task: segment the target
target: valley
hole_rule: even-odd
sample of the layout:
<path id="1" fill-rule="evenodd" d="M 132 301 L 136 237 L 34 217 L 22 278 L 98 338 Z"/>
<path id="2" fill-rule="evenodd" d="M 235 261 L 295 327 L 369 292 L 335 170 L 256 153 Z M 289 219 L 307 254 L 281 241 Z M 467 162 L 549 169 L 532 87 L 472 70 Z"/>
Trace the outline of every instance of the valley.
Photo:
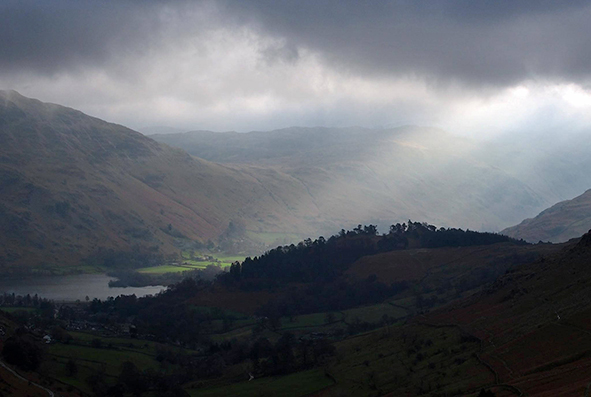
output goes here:
<path id="1" fill-rule="evenodd" d="M 283 232 L 283 224 L 290 224 L 289 233 L 311 231 L 305 220 L 314 214 L 302 215 L 312 206 L 308 194 L 302 190 L 298 181 L 272 170 L 261 172 L 251 167 L 228 167 L 192 157 L 184 152 L 159 144 L 133 131 L 89 117 L 77 111 L 25 98 L 14 92 L 2 92 L 0 111 L 0 157 L 0 183 L 1 195 L 0 211 L 2 247 L 0 253 L 0 263 L 5 273 L 23 273 L 32 267 L 73 269 L 82 264 L 94 266 L 132 266 L 133 257 L 140 258 L 144 264 L 174 261 L 182 249 L 198 249 L 225 236 L 230 240 L 241 240 L 249 248 L 261 249 L 264 245 L 243 235 L 246 225 L 255 233 L 261 230 L 271 233 Z"/>
<path id="2" fill-rule="evenodd" d="M 30 394 L 50 391 L 61 396 L 368 395 L 536 395 L 542 392 L 582 394 L 588 362 L 585 325 L 590 308 L 586 298 L 588 235 L 560 244 L 536 243 L 529 230 L 541 231 L 555 243 L 584 234 L 587 193 L 545 210 L 539 216 L 503 231 L 507 235 L 474 231 L 470 228 L 497 230 L 543 208 L 554 197 L 546 188 L 553 178 L 530 181 L 495 164 L 494 155 L 483 156 L 472 141 L 451 136 L 438 130 L 414 127 L 383 130 L 351 129 L 289 129 L 264 133 L 237 134 L 204 132 L 155 136 L 190 153 L 167 146 L 131 130 L 84 115 L 75 110 L 22 97 L 17 92 L 2 92 L 0 171 L 2 247 L 0 265 L 4 275 L 0 306 L 3 335 L 0 346 L 7 367 L 40 386 L 28 388 Z M 24 389 L 23 380 L 6 371 L 0 389 L 9 394 Z M 423 222 L 396 222 L 403 215 L 439 221 L 442 227 Z M 359 220 L 376 221 L 344 229 Z M 455 221 L 464 228 L 445 227 Z"/>
<path id="3" fill-rule="evenodd" d="M 124 393 L 186 395 L 356 395 L 390 394 L 395 395 L 477 395 L 482 389 L 498 395 L 537 395 L 540 391 L 573 395 L 584 392 L 587 364 L 585 326 L 589 308 L 585 293 L 588 281 L 589 235 L 569 244 L 528 244 L 497 235 L 435 228 L 419 223 L 393 226 L 390 234 L 377 235 L 371 225 L 334 236 L 279 249 L 233 266 L 226 276 L 214 283 L 186 279 L 154 297 L 139 298 L 128 296 L 56 305 L 56 319 L 47 318 L 47 302 L 7 296 L 2 297 L 3 330 L 14 339 L 32 341 L 48 333 L 53 341 L 43 349 L 42 363 L 26 376 L 41 376 L 42 385 L 65 395 Z M 302 255 L 330 273 L 307 279 L 305 266 L 297 265 L 304 273 L 293 273 L 288 270 Z M 27 323 L 30 330 L 15 337 L 15 323 Z M 332 247 L 348 253 L 333 263 Z M 524 352 L 539 351 L 525 362 Z M 268 278 L 277 269 L 284 276 Z M 306 295 L 318 297 L 307 301 Z"/>
<path id="4" fill-rule="evenodd" d="M 0 397 L 591 397 L 591 1 L 398 1 L 294 1 L 186 0 L 180 1 L 0 0 Z"/>

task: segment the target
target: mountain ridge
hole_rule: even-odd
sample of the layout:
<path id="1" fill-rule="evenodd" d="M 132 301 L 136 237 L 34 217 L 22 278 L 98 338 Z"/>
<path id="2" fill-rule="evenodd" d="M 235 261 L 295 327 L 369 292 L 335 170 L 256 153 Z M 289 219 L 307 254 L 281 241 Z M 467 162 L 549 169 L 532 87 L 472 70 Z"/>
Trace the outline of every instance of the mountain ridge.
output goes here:
<path id="1" fill-rule="evenodd" d="M 342 128 L 318 128 L 296 127 L 264 132 L 256 131 L 247 133 L 195 131 L 181 134 L 153 135 L 154 139 L 175 147 L 182 147 L 193 155 L 224 164 L 243 164 L 273 167 L 301 181 L 318 202 L 331 204 L 321 209 L 333 219 L 344 213 L 355 213 L 359 223 L 378 223 L 383 226 L 409 219 L 421 219 L 433 224 L 483 230 L 496 231 L 523 219 L 523 214 L 535 214 L 551 202 L 514 175 L 490 162 L 485 161 L 476 144 L 467 138 L 456 137 L 439 129 L 413 126 L 405 126 L 394 129 Z M 343 215 L 340 228 L 352 225 Z M 342 202 L 341 196 L 347 197 L 348 203 Z"/>
<path id="2" fill-rule="evenodd" d="M 79 111 L 26 98 L 15 92 L 1 91 L 0 97 L 0 210 L 2 247 L 0 257 L 3 267 L 12 269 L 40 264 L 77 263 L 103 249 L 130 250 L 134 247 L 168 256 L 180 250 L 175 245 L 178 237 L 203 243 L 223 234 L 231 221 L 247 224 L 252 230 L 281 231 L 285 222 L 292 222 L 294 231 L 309 232 L 312 228 L 301 220 L 313 207 L 299 182 L 274 170 L 262 170 L 257 167 L 220 165 L 191 156 L 182 150 L 168 147 L 127 128 L 88 116 Z"/>
<path id="3" fill-rule="evenodd" d="M 522 238 L 528 241 L 535 242 L 539 241 L 564 242 L 570 239 L 579 237 L 591 228 L 591 188 L 582 194 L 572 199 L 559 202 L 541 212 L 535 217 L 526 219 L 517 225 L 504 229 L 502 233 L 515 238 Z"/>

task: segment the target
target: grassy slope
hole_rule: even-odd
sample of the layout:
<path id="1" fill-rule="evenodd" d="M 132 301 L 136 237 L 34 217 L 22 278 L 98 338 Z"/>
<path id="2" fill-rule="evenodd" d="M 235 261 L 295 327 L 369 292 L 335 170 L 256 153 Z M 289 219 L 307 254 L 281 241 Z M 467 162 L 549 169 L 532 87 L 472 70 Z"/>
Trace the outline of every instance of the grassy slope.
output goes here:
<path id="1" fill-rule="evenodd" d="M 181 150 L 170 148 L 124 127 L 87 116 L 75 110 L 24 98 L 16 93 L 2 91 L 0 109 L 0 191 L 0 232 L 1 239 L 0 258 L 6 272 L 21 266 L 53 267 L 74 266 L 83 258 L 96 252 L 99 247 L 129 251 L 133 246 L 156 247 L 163 253 L 180 253 L 174 244 L 175 236 L 184 236 L 193 240 L 206 241 L 220 236 L 232 219 L 244 222 L 248 229 L 281 232 L 288 224 L 290 229 L 308 233 L 313 230 L 303 215 L 317 216 L 309 195 L 299 181 L 276 170 L 242 166 L 224 166 L 193 158 Z"/>
<path id="2" fill-rule="evenodd" d="M 306 396 L 330 386 L 334 383 L 327 377 L 321 369 L 314 369 L 285 376 L 273 378 L 269 377 L 258 379 L 248 382 L 242 382 L 238 384 L 200 389 L 188 389 L 190 395 L 195 397 L 232 396 L 240 397 L 255 396 L 276 396 L 295 397 Z"/>
<path id="3" fill-rule="evenodd" d="M 527 219 L 515 226 L 503 230 L 503 233 L 512 237 L 519 238 L 533 242 L 541 241 L 564 242 L 570 239 L 579 237 L 591 229 L 591 189 L 581 195 L 572 199 L 558 203 L 543 211 L 534 218 Z"/>
<path id="4" fill-rule="evenodd" d="M 490 389 L 498 395 L 516 395 L 523 392 L 529 395 L 583 395 L 589 382 L 588 375 L 591 365 L 591 342 L 588 337 L 590 332 L 591 304 L 588 293 L 591 274 L 588 265 L 591 253 L 591 237 L 587 237 L 586 247 L 560 246 L 536 246 L 545 253 L 545 259 L 514 268 L 485 290 L 409 320 L 343 340 L 337 343 L 337 357 L 325 368 L 337 383 L 322 395 L 418 395 L 422 394 L 457 395 L 477 395 L 481 388 Z M 447 259 L 445 263 L 465 270 L 488 257 L 466 250 L 462 255 L 444 255 L 439 260 Z M 424 249 L 422 274 L 432 272 L 433 277 L 455 277 L 449 270 L 437 274 L 437 257 L 427 260 L 428 252 Z M 295 333 L 307 326 L 321 326 L 323 319 L 321 314 L 297 317 L 293 324 Z M 379 313 L 385 305 L 376 305 L 371 307 L 352 309 L 346 313 Z M 412 273 L 402 267 L 396 277 L 421 278 L 421 274 Z M 396 301 L 398 306 L 408 306 L 411 312 L 416 310 L 412 299 Z M 397 274 L 390 268 L 385 274 L 387 278 Z M 384 258 L 369 258 L 365 260 L 380 260 L 383 264 Z M 335 325 L 343 320 L 337 315 Z M 287 321 L 282 327 L 289 329 Z"/>
<path id="5" fill-rule="evenodd" d="M 439 284 L 438 281 L 453 281 L 467 275 L 471 272 L 487 271 L 493 274 L 497 272 L 504 273 L 509 262 L 515 258 L 523 258 L 522 261 L 528 262 L 540 255 L 550 254 L 559 250 L 561 246 L 553 245 L 516 245 L 509 243 L 500 243 L 495 245 L 430 249 L 414 249 L 388 252 L 362 258 L 352 265 L 348 272 L 348 274 L 362 279 L 375 274 L 379 280 L 387 284 L 399 281 L 417 282 L 422 280 L 422 286 Z"/>
<path id="6" fill-rule="evenodd" d="M 68 344 L 58 343 L 49 345 L 47 352 L 49 359 L 42 370 L 53 378 L 88 393 L 92 392 L 85 380 L 93 373 L 100 371 L 104 371 L 108 383 L 115 383 L 117 377 L 121 371 L 121 364 L 126 361 L 132 361 L 140 370 L 153 369 L 159 369 L 161 365 L 156 359 L 157 347 L 170 348 L 155 342 L 128 338 L 107 338 L 80 332 L 70 332 L 74 339 Z M 78 373 L 74 376 L 68 376 L 66 370 L 66 364 L 70 358 L 74 359 L 78 368 Z M 99 339 L 103 346 L 99 348 L 92 347 L 90 342 L 95 339 Z M 192 353 L 188 350 L 183 351 L 187 353 Z"/>
<path id="7" fill-rule="evenodd" d="M 403 253 L 393 253 L 364 258 L 352 267 L 350 276 L 364 277 L 383 266 L 384 272 L 377 275 L 385 281 L 405 279 L 418 285 L 436 287 L 438 279 L 456 280 L 476 269 L 485 268 L 495 263 L 495 258 L 506 258 L 536 250 L 545 254 L 547 258 L 533 264 L 516 267 L 485 289 L 477 288 L 458 296 L 453 290 L 447 293 L 423 292 L 425 298 L 435 295 L 441 298 L 453 299 L 452 304 L 418 313 L 416 294 L 420 289 L 412 287 L 389 302 L 332 313 L 332 322 L 327 323 L 327 312 L 282 319 L 278 331 L 267 329 L 258 334 L 274 343 L 282 332 L 291 331 L 297 338 L 317 332 L 346 334 L 347 326 L 357 321 L 379 323 L 385 314 L 394 320 L 390 325 L 336 341 L 337 355 L 321 368 L 277 378 L 262 378 L 250 382 L 243 378 L 248 371 L 247 363 L 229 367 L 222 378 L 202 381 L 184 385 L 192 395 L 305 395 L 323 390 L 321 395 L 414 395 L 428 393 L 476 395 L 481 388 L 489 388 L 499 395 L 509 395 L 516 388 L 531 395 L 547 391 L 582 394 L 591 364 L 591 345 L 589 341 L 591 304 L 587 293 L 591 276 L 588 266 L 591 244 L 590 240 L 586 249 L 569 246 L 511 246 L 506 244 L 455 249 L 413 250 Z M 110 380 L 117 375 L 122 360 L 132 359 L 140 369 L 155 368 L 160 364 L 154 359 L 157 343 L 121 338 L 102 338 L 104 348 L 96 349 L 88 346 L 95 336 L 75 332 L 73 345 L 50 345 L 51 376 L 86 391 L 83 379 L 98 368 L 104 367 Z M 231 292 L 211 297 L 211 306 L 234 307 L 239 302 L 246 307 L 255 306 L 256 301 L 272 299 L 271 295 Z M 214 341 L 249 338 L 257 319 L 235 313 L 237 318 L 229 332 L 210 335 Z M 78 357 L 80 371 L 76 379 L 65 376 L 65 363 L 70 356 Z M 194 303 L 208 310 L 206 297 Z M 413 272 L 403 263 L 414 263 Z M 560 313 L 561 320 L 556 320 L 556 313 Z"/>
<path id="8" fill-rule="evenodd" d="M 43 397 L 47 396 L 47 392 L 44 391 L 26 381 L 25 382 L 0 365 L 0 393 L 9 396 L 20 396 Z M 11 308 L 4 308 L 4 306 L 0 312 L 0 324 L 6 335 L 13 335 L 18 326 L 13 320 L 5 316 L 3 312 L 12 312 Z M 11 366 L 10 367 L 22 376 L 37 383 L 43 383 L 35 373 L 26 373 Z M 3 347 L 4 337 L 0 337 L 0 352 Z M 66 393 L 63 395 L 68 397 L 72 394 Z M 20 310 L 22 308 L 14 308 Z"/>
<path id="9" fill-rule="evenodd" d="M 588 265 L 591 258 L 591 236 L 587 235 L 584 242 L 575 247 L 569 246 L 562 251 L 543 260 L 520 267 L 502 277 L 488 290 L 450 308 L 433 312 L 424 320 L 436 324 L 454 324 L 483 340 L 481 356 L 498 374 L 499 382 L 514 385 L 529 395 L 559 395 L 582 395 L 589 380 L 588 375 L 591 364 L 591 344 L 588 325 L 591 313 L 591 301 L 588 294 L 591 281 L 591 271 Z"/>
<path id="10" fill-rule="evenodd" d="M 570 251 L 570 246 L 511 246 L 500 244 L 496 246 L 430 250 L 414 250 L 404 253 L 392 253 L 365 258 L 352 267 L 351 274 L 364 277 L 383 266 L 385 270 L 377 275 L 387 281 L 406 279 L 412 282 L 420 281 L 422 285 L 436 285 L 436 279 L 456 280 L 476 269 L 486 268 L 495 264 L 495 258 L 508 258 L 540 251 L 547 259 L 516 267 L 487 289 L 470 291 L 449 305 L 408 319 L 407 314 L 417 313 L 416 300 L 412 293 L 393 302 L 352 309 L 333 314 L 334 322 L 326 325 L 326 312 L 282 319 L 280 332 L 289 331 L 299 336 L 315 332 L 333 332 L 358 317 L 360 321 L 378 321 L 385 314 L 407 320 L 337 342 L 337 357 L 325 369 L 337 382 L 322 395 L 371 395 L 391 393 L 395 395 L 414 395 L 428 393 L 476 395 L 482 388 L 489 388 L 499 395 L 511 395 L 518 389 L 532 395 L 550 390 L 556 395 L 563 392 L 569 395 L 583 393 L 588 380 L 586 374 L 591 365 L 591 346 L 588 340 L 590 307 L 586 284 L 591 278 L 587 267 L 589 251 Z M 248 331 L 238 329 L 224 336 L 233 337 L 248 336 Z M 240 390 L 241 383 L 228 389 L 218 388 L 219 392 Z M 562 319 L 557 322 L 555 310 L 559 312 Z M 414 266 L 401 266 L 411 261 Z"/>

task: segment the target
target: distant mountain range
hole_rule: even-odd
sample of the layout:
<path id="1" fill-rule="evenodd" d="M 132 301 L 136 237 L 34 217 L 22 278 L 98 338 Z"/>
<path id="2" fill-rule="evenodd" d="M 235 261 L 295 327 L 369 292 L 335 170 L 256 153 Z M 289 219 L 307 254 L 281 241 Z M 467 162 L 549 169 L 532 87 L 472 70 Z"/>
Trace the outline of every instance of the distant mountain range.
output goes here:
<path id="1" fill-rule="evenodd" d="M 145 135 L 161 134 L 182 133 L 187 131 L 182 129 L 166 126 L 146 126 L 148 127 L 143 127 L 139 130 L 138 131 Z"/>
<path id="2" fill-rule="evenodd" d="M 502 139 L 486 143 L 452 135 L 437 129 L 408 126 L 388 129 L 337 128 L 290 128 L 268 132 L 222 133 L 203 131 L 150 136 L 158 141 L 181 148 L 198 157 L 221 163 L 271 167 L 300 181 L 305 185 L 320 213 L 327 215 L 328 220 L 336 220 L 335 227 L 349 227 L 352 223 L 373 222 L 385 226 L 393 222 L 408 219 L 421 219 L 433 224 L 482 230 L 497 231 L 532 216 L 551 205 L 581 192 L 591 186 L 591 174 L 582 171 L 588 165 L 591 169 L 591 159 L 585 150 L 589 146 L 584 139 L 561 142 L 549 138 L 542 140 Z"/>
<path id="3" fill-rule="evenodd" d="M 544 241 L 557 242 L 564 242 L 574 238 L 579 237 L 591 229 L 591 190 L 587 190 L 585 193 L 571 200 L 562 201 L 543 211 L 535 217 L 527 219 L 515 226 L 503 230 L 502 233 L 512 237 L 526 240 L 532 242 Z"/>
<path id="4" fill-rule="evenodd" d="M 180 245 L 195 241 L 202 244 L 230 237 L 274 245 L 310 236 L 325 235 L 360 224 L 377 223 L 383 230 L 391 224 L 412 219 L 443 226 L 469 228 L 475 230 L 499 230 L 534 215 L 560 199 L 562 185 L 577 186 L 587 183 L 588 173 L 569 173 L 561 186 L 555 174 L 529 179 L 515 171 L 515 156 L 496 147 L 489 153 L 472 140 L 456 137 L 439 130 L 412 126 L 392 129 L 332 128 L 290 128 L 271 132 L 231 133 L 195 132 L 147 137 L 126 127 L 99 120 L 72 109 L 27 98 L 13 91 L 0 91 L 0 265 L 7 270 L 31 265 L 43 268 L 75 264 L 104 250 L 154 252 L 164 255 L 178 253 Z M 554 157 L 557 171 L 579 158 L 575 154 L 566 161 Z"/>

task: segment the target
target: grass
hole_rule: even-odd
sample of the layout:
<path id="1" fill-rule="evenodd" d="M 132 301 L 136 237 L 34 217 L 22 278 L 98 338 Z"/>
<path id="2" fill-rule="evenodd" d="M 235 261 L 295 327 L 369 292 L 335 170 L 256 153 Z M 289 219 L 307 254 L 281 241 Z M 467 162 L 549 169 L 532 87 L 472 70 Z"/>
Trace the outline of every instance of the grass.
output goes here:
<path id="1" fill-rule="evenodd" d="M 93 373 L 104 370 L 108 382 L 114 381 L 121 371 L 121 364 L 126 361 L 131 361 L 137 366 L 139 370 L 156 369 L 161 365 L 156 359 L 158 347 L 173 351 L 175 348 L 152 341 L 128 338 L 118 338 L 100 337 L 93 334 L 81 332 L 68 332 L 74 338 L 69 344 L 55 343 L 47 346 L 48 359 L 44 369 L 49 376 L 75 387 L 87 393 L 92 393 L 85 380 Z M 74 377 L 67 375 L 66 364 L 70 358 L 74 359 L 78 368 L 78 374 Z M 99 348 L 90 347 L 93 339 L 101 340 L 103 347 Z M 196 353 L 191 350 L 183 349 L 186 354 Z"/>
<path id="2" fill-rule="evenodd" d="M 74 339 L 68 344 L 57 343 L 47 346 L 48 358 L 44 370 L 49 376 L 88 393 L 92 393 L 85 380 L 93 373 L 97 371 L 104 371 L 108 383 L 113 383 L 120 373 L 122 362 L 131 361 L 141 370 L 151 369 L 157 369 L 160 364 L 155 358 L 158 347 L 171 348 L 156 342 L 127 338 L 116 338 L 100 337 L 89 333 L 77 332 L 69 332 Z M 221 386 L 213 386 L 204 388 L 188 390 L 191 396 L 216 396 L 221 395 L 244 396 L 271 395 L 294 396 L 292 397 L 307 395 L 332 385 L 332 381 L 326 377 L 322 369 L 314 369 L 281 377 L 263 378 Z M 78 368 L 77 376 L 68 376 L 66 370 L 66 364 L 70 358 L 74 359 Z M 100 339 L 104 347 L 94 348 L 89 345 L 93 339 Z M 183 349 L 187 354 L 195 352 Z"/>
<path id="3" fill-rule="evenodd" d="M 351 322 L 356 318 L 363 322 L 368 322 L 373 323 L 380 322 L 383 318 L 384 315 L 395 318 L 399 318 L 403 317 L 408 313 L 404 309 L 392 306 L 386 303 L 376 305 L 349 309 L 341 312 L 345 314 L 345 321 Z M 336 315 L 335 318 L 339 318 Z"/>
<path id="4" fill-rule="evenodd" d="M 278 377 L 270 377 L 257 379 L 220 387 L 200 389 L 193 389 L 187 390 L 192 397 L 232 396 L 237 397 L 260 396 L 275 396 L 296 397 L 308 395 L 323 389 L 332 385 L 333 383 L 329 378 L 325 376 L 323 370 L 319 369 L 315 369 Z"/>
<path id="5" fill-rule="evenodd" d="M 326 319 L 327 313 L 316 313 L 312 314 L 293 316 L 293 320 L 287 317 L 283 317 L 281 320 L 282 328 L 280 329 L 285 330 L 301 328 L 306 328 L 321 327 L 326 324 Z M 342 319 L 342 315 L 336 311 L 334 314 L 334 321 Z"/>
<path id="6" fill-rule="evenodd" d="M 44 363 L 43 370 L 51 377 L 91 395 L 92 391 L 85 380 L 92 374 L 101 369 L 101 365 L 96 363 L 90 363 L 75 359 L 76 364 L 79 372 L 74 376 L 68 376 L 66 369 L 67 358 L 56 357 L 52 357 L 51 360 Z"/>
<path id="7" fill-rule="evenodd" d="M 363 322 L 378 323 L 382 321 L 384 315 L 398 319 L 406 316 L 407 311 L 401 308 L 395 307 L 387 303 L 383 303 L 375 305 L 361 307 L 340 311 L 332 312 L 333 316 L 331 324 L 327 324 L 327 318 L 328 312 L 316 313 L 311 314 L 294 316 L 293 318 L 285 317 L 281 318 L 281 330 L 294 330 L 302 328 L 308 331 L 325 331 L 330 328 L 336 323 L 350 323 L 357 319 Z"/>
<path id="8" fill-rule="evenodd" d="M 182 251 L 182 259 L 183 263 L 199 267 L 204 268 L 209 265 L 217 265 L 223 267 L 229 266 L 236 261 L 243 262 L 246 257 L 245 255 L 228 255 L 216 253 L 210 253 L 206 254 L 195 252 L 195 256 L 209 256 L 213 258 L 213 260 L 200 261 L 196 260 L 192 260 L 188 251 Z"/>
<path id="9" fill-rule="evenodd" d="M 130 338 L 117 338 L 99 337 L 92 334 L 81 332 L 68 332 L 74 339 L 74 343 L 85 345 L 90 345 L 91 341 L 95 339 L 100 339 L 104 346 L 112 345 L 115 348 L 138 351 L 144 354 L 156 355 L 156 348 L 163 345 L 156 342 L 145 340 Z"/>
<path id="10" fill-rule="evenodd" d="M 104 364 L 106 374 L 112 376 L 118 376 L 120 372 L 122 363 L 126 361 L 131 361 L 141 370 L 152 368 L 156 368 L 160 365 L 155 359 L 155 357 L 147 353 L 125 350 L 117 350 L 110 348 L 96 348 L 85 346 L 70 344 L 53 344 L 48 347 L 48 353 L 52 355 L 67 359 L 72 358 L 82 362 L 97 364 Z"/>
<path id="11" fill-rule="evenodd" d="M 409 324 L 382 328 L 336 343 L 338 359 L 330 368 L 330 373 L 336 378 L 335 393 L 350 393 L 361 396 L 373 396 L 378 389 L 383 395 L 396 390 L 396 395 L 413 395 L 435 393 L 451 395 L 459 394 L 458 389 L 467 390 L 473 385 L 483 385 L 495 381 L 486 367 L 479 364 L 474 353 L 478 352 L 480 344 L 475 341 L 461 342 L 461 332 L 455 327 L 430 327 L 417 324 Z"/>
<path id="12" fill-rule="evenodd" d="M 241 328 L 235 328 L 225 333 L 221 334 L 215 334 L 210 336 L 212 341 L 220 343 L 228 340 L 237 339 L 245 339 L 251 336 L 253 327 L 249 325 Z"/>
<path id="13" fill-rule="evenodd" d="M 137 269 L 137 272 L 145 274 L 156 274 L 175 273 L 179 273 L 185 271 L 189 271 L 206 267 L 204 265 L 203 267 L 197 266 L 183 266 L 165 265 L 160 266 L 148 267 Z"/>
<path id="14" fill-rule="evenodd" d="M 7 313 L 13 313 L 22 311 L 29 312 L 34 312 L 38 310 L 36 308 L 28 307 L 0 307 L 0 311 L 1 310 Z"/>

